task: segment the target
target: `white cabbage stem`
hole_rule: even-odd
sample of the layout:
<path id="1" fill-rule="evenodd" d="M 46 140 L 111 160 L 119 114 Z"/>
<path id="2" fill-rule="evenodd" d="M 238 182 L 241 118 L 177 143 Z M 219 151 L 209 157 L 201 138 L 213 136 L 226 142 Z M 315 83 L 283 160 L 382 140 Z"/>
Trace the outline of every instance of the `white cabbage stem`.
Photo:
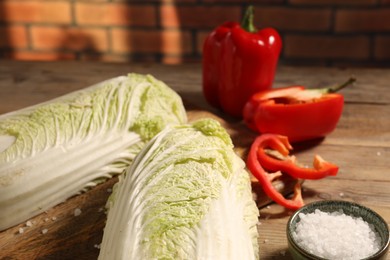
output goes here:
<path id="1" fill-rule="evenodd" d="M 118 151 L 122 151 L 123 154 L 125 159 L 130 160 L 135 157 L 136 153 L 131 154 L 123 152 L 131 146 L 140 142 L 141 140 L 139 135 L 134 133 L 124 133 L 113 135 L 102 135 L 81 144 L 76 147 L 59 147 L 45 151 L 33 157 L 33 159 L 27 158 L 18 162 L 16 166 L 9 164 L 0 164 L 0 230 L 4 229 L 19 223 L 52 207 L 64 201 L 77 193 L 92 182 L 101 178 L 109 178 L 116 172 L 124 170 L 127 165 L 123 164 L 119 165 L 114 165 L 118 160 L 123 158 L 118 157 Z"/>
<path id="2" fill-rule="evenodd" d="M 16 138 L 14 136 L 6 135 L 1 135 L 0 138 L 0 153 L 4 151 L 8 148 L 15 142 Z"/>

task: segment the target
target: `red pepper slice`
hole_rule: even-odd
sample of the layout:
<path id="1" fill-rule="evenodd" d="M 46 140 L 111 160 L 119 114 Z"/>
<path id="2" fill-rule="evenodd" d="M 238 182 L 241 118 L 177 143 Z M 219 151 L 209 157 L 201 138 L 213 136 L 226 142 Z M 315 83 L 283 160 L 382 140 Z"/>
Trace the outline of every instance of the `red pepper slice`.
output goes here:
<path id="1" fill-rule="evenodd" d="M 261 30 L 257 30 L 253 25 L 253 8 L 251 5 L 247 10 L 241 25 L 235 22 L 227 22 L 218 27 L 208 35 L 203 46 L 203 58 L 202 63 L 203 77 L 202 81 L 204 98 L 205 97 L 209 104 L 220 109 L 226 113 L 232 116 L 241 118 L 243 108 L 247 100 L 256 92 L 270 88 L 273 82 L 277 63 L 282 45 L 281 39 L 277 31 L 271 28 L 265 28 Z"/>
<path id="2" fill-rule="evenodd" d="M 250 171 L 255 178 L 259 181 L 266 195 L 278 204 L 283 206 L 288 209 L 294 210 L 298 209 L 304 205 L 301 193 L 301 185 L 298 181 L 294 188 L 294 196 L 290 199 L 285 198 L 280 192 L 276 190 L 272 183 L 273 180 L 281 176 L 283 174 L 279 171 L 274 173 L 269 173 L 264 170 L 260 164 L 257 157 L 258 150 L 261 149 L 262 142 L 264 141 L 264 136 L 260 136 L 256 138 L 252 145 L 247 158 L 247 166 Z"/>
<path id="3" fill-rule="evenodd" d="M 291 149 L 293 149 L 289 142 L 287 137 L 278 135 L 270 134 L 265 134 L 260 137 L 262 141 L 259 145 L 257 152 L 257 158 L 260 164 L 266 169 L 270 171 L 281 171 L 288 174 L 293 177 L 299 179 L 307 179 L 314 180 L 323 178 L 329 176 L 333 176 L 337 175 L 338 170 L 338 166 L 337 166 L 322 159 L 319 155 L 315 155 L 313 163 L 313 168 L 309 168 L 298 166 L 296 163 L 295 157 L 288 156 Z M 286 158 L 283 160 L 277 159 L 267 154 L 265 148 L 270 148 L 273 150 L 275 150 Z"/>
<path id="4" fill-rule="evenodd" d="M 352 78 L 345 83 L 335 88 L 311 89 L 306 89 L 302 86 L 293 86 L 263 91 L 254 94 L 247 102 L 243 111 L 243 118 L 247 125 L 252 129 L 261 133 L 273 133 L 287 136 L 290 141 L 294 142 L 312 139 L 326 136 L 334 130 L 341 116 L 344 103 L 344 99 L 341 94 L 333 93 L 354 82 L 355 78 Z"/>
<path id="5" fill-rule="evenodd" d="M 314 180 L 323 178 L 327 176 L 333 176 L 337 174 L 339 167 L 324 160 L 319 155 L 315 156 L 313 164 L 314 168 L 306 168 L 296 165 L 295 157 L 289 157 L 289 151 L 293 149 L 287 137 L 274 134 L 263 134 L 256 138 L 251 147 L 247 160 L 247 167 L 251 172 L 259 181 L 263 188 L 265 193 L 273 200 L 277 203 L 289 209 L 295 210 L 303 206 L 303 201 L 301 191 L 300 182 L 298 181 L 294 191 L 294 195 L 291 200 L 287 199 L 272 186 L 272 180 L 279 177 L 285 173 L 297 179 L 309 179 Z M 282 160 L 274 158 L 266 153 L 267 148 L 275 150 L 281 154 L 286 159 Z M 269 173 L 266 171 L 271 171 L 275 173 Z"/>

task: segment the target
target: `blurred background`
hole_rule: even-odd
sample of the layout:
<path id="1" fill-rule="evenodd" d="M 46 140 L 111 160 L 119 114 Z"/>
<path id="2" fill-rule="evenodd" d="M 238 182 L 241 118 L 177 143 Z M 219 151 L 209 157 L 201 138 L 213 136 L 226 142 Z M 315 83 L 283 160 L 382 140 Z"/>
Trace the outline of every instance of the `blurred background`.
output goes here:
<path id="1" fill-rule="evenodd" d="M 255 12 L 255 23 L 258 28 L 272 27 L 278 30 L 283 40 L 283 48 L 279 64 L 294 65 L 342 66 L 390 67 L 390 0 L 256 0 L 250 1 L 236 0 L 60 0 L 0 0 L 0 59 L 35 60 L 87 60 L 113 62 L 159 62 L 169 64 L 200 62 L 202 55 L 202 45 L 205 38 L 215 27 L 226 21 L 240 21 L 247 6 L 253 4 Z"/>

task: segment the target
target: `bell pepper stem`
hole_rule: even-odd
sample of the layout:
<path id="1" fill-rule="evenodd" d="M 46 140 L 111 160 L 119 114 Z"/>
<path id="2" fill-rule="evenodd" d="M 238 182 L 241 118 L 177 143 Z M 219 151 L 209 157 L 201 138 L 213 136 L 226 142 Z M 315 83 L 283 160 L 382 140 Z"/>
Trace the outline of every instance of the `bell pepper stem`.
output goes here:
<path id="1" fill-rule="evenodd" d="M 254 10 L 252 5 L 250 5 L 246 10 L 245 14 L 244 15 L 241 23 L 241 27 L 245 30 L 251 33 L 257 32 L 256 26 L 255 28 L 253 21 L 254 19 Z"/>
<path id="2" fill-rule="evenodd" d="M 327 93 L 333 93 L 337 92 L 346 87 L 352 84 L 356 81 L 356 78 L 354 77 L 349 78 L 346 82 L 342 83 L 342 84 L 327 88 Z"/>

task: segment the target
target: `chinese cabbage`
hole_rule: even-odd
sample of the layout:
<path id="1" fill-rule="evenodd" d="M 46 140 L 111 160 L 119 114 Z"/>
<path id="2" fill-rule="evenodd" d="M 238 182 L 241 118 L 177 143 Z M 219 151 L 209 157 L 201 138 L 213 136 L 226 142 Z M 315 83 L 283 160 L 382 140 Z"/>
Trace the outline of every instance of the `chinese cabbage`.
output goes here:
<path id="1" fill-rule="evenodd" d="M 258 259 L 258 240 L 257 224 L 259 212 L 252 197 L 249 175 L 245 168 L 243 160 L 234 153 L 230 137 L 222 126 L 214 119 L 202 119 L 191 124 L 178 126 L 169 126 L 152 139 L 142 150 L 114 188 L 114 192 L 108 200 L 108 214 L 99 259 L 106 260 L 130 259 L 134 260 L 161 259 L 221 259 L 227 260 L 246 259 Z"/>
<path id="2" fill-rule="evenodd" d="M 130 74 L 111 79 L 47 102 L 6 114 L 0 116 L 0 230 L 6 229 L 46 210 L 51 207 L 113 175 L 120 174 L 129 165 L 145 143 L 169 124 L 180 124 L 186 122 L 186 113 L 179 95 L 162 82 L 149 75 Z"/>

